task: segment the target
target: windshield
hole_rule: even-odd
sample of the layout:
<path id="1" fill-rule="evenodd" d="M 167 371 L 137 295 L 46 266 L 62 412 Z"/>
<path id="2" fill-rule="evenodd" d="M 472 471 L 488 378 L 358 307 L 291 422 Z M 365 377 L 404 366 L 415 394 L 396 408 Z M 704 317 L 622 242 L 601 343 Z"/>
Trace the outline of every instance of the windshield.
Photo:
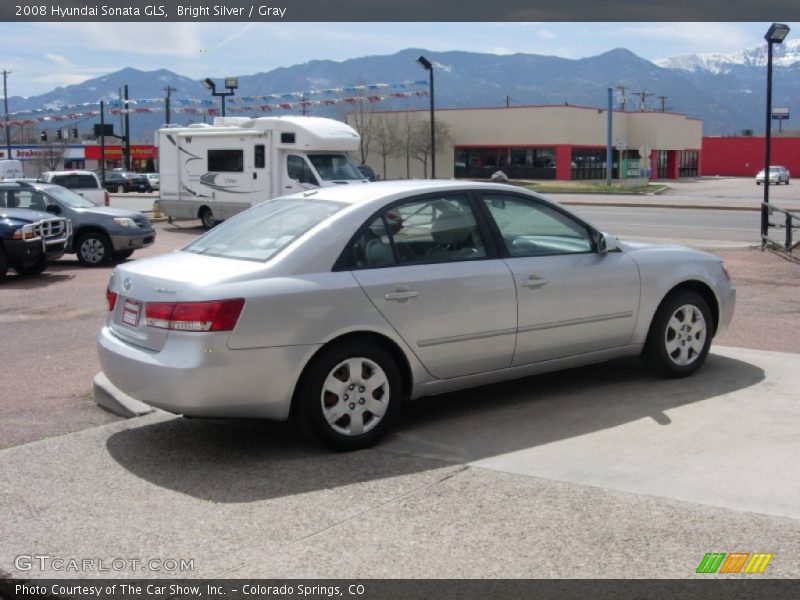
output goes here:
<path id="1" fill-rule="evenodd" d="M 219 225 L 184 248 L 184 251 L 200 254 L 244 260 L 265 261 L 296 239 L 340 210 L 346 205 L 338 202 L 302 199 L 288 199 L 284 198 L 267 202 L 254 207 Z"/>
<path id="2" fill-rule="evenodd" d="M 320 176 L 325 180 L 363 180 L 364 176 L 359 172 L 349 159 L 346 154 L 308 154 L 309 159 Z"/>
<path id="3" fill-rule="evenodd" d="M 66 188 L 55 186 L 46 190 L 49 195 L 64 205 L 71 208 L 96 208 L 97 205 L 84 197 Z"/>
<path id="4" fill-rule="evenodd" d="M 770 172 L 781 172 L 783 169 L 783 167 L 770 167 Z"/>

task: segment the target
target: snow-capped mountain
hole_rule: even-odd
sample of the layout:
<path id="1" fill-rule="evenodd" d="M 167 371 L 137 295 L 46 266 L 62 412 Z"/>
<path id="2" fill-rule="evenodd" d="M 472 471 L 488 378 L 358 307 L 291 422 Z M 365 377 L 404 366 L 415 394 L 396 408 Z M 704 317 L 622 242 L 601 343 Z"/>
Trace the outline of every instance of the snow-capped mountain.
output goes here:
<path id="1" fill-rule="evenodd" d="M 687 54 L 656 61 L 657 66 L 693 72 L 709 72 L 715 74 L 727 74 L 739 67 L 755 67 L 762 68 L 766 66 L 767 58 L 767 45 L 763 45 L 731 53 Z M 790 39 L 781 44 L 773 45 L 773 65 L 777 67 L 788 67 L 800 62 L 800 39 Z"/>

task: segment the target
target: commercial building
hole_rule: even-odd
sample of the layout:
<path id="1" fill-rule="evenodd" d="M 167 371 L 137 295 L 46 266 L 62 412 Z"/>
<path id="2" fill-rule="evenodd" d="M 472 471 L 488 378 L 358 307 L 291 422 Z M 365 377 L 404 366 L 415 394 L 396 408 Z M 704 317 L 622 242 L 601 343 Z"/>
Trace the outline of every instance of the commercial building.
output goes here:
<path id="1" fill-rule="evenodd" d="M 37 177 L 42 171 L 66 169 L 80 169 L 99 170 L 101 166 L 101 146 L 97 144 L 79 144 L 43 143 L 45 144 L 12 145 L 10 156 L 6 156 L 8 150 L 4 147 L 0 147 L 0 160 L 7 158 L 21 160 L 26 177 Z M 131 145 L 131 168 L 136 171 L 147 172 L 156 170 L 157 149 L 152 145 Z M 105 165 L 107 169 L 123 166 L 122 149 L 120 145 L 105 145 Z"/>
<path id="2" fill-rule="evenodd" d="M 703 174 L 708 175 L 753 177 L 758 171 L 764 167 L 765 153 L 765 137 L 703 137 Z M 771 137 L 771 164 L 784 166 L 795 176 L 800 176 L 800 137 Z"/>
<path id="3" fill-rule="evenodd" d="M 440 178 L 486 178 L 499 169 L 511 178 L 568 180 L 581 179 L 605 179 L 606 173 L 607 109 L 565 105 L 451 109 L 436 109 L 436 124 L 444 124 L 448 133 L 436 155 L 436 176 Z M 613 111 L 612 136 L 614 151 L 613 178 L 633 178 L 672 179 L 701 175 L 702 121 L 681 114 L 664 112 L 631 112 Z M 367 164 L 385 178 L 424 177 L 430 174 L 429 158 L 422 149 L 415 151 L 412 136 L 419 141 L 428 127 L 430 113 L 426 110 L 375 112 L 372 117 Z M 387 129 L 397 141 L 391 154 L 386 151 Z M 349 122 L 359 128 L 354 116 Z M 383 167 L 385 153 L 386 173 Z"/>

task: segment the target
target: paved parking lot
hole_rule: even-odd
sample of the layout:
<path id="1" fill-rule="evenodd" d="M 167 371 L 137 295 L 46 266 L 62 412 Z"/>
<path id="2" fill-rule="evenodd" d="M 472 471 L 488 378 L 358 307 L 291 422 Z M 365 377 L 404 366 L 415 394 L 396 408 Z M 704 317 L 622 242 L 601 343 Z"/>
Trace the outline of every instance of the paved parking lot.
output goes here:
<path id="1" fill-rule="evenodd" d="M 690 380 L 664 381 L 647 376 L 636 360 L 624 360 L 422 400 L 406 406 L 398 431 L 376 449 L 344 455 L 328 453 L 284 425 L 186 420 L 161 413 L 122 421 L 93 405 L 90 378 L 99 370 L 93 343 L 105 311 L 104 291 L 110 268 L 86 270 L 69 256 L 39 278 L 10 278 L 2 287 L 0 362 L 0 415 L 0 512 L 3 516 L 0 571 L 12 572 L 15 555 L 35 552 L 66 556 L 194 558 L 196 571 L 174 575 L 206 577 L 691 577 L 702 556 L 709 551 L 774 551 L 768 576 L 800 577 L 800 473 L 796 390 L 800 361 L 800 266 L 771 254 L 739 248 L 717 251 L 726 261 L 739 290 L 734 326 L 718 340 L 707 367 Z M 134 259 L 176 249 L 201 232 L 192 221 L 173 225 L 159 222 L 157 245 L 134 255 Z M 37 578 L 54 573 L 26 573 Z"/>

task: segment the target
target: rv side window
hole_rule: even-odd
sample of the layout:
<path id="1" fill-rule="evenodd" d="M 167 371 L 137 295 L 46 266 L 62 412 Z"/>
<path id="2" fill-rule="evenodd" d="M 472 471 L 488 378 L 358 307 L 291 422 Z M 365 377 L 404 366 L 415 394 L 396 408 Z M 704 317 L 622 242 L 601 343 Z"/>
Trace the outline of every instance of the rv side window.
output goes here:
<path id="1" fill-rule="evenodd" d="M 243 172 L 244 168 L 243 150 L 208 150 L 207 156 L 208 170 L 214 172 Z"/>
<path id="2" fill-rule="evenodd" d="M 281 143 L 286 144 L 294 144 L 295 142 L 295 133 L 293 132 L 282 132 L 281 135 Z"/>
<path id="3" fill-rule="evenodd" d="M 319 183 L 303 157 L 296 155 L 289 155 L 287 158 L 287 166 L 288 176 L 292 179 L 296 180 L 300 183 L 307 183 L 319 187 Z"/>
<path id="4" fill-rule="evenodd" d="M 265 168 L 265 146 L 262 144 L 258 144 L 254 146 L 254 168 Z"/>

